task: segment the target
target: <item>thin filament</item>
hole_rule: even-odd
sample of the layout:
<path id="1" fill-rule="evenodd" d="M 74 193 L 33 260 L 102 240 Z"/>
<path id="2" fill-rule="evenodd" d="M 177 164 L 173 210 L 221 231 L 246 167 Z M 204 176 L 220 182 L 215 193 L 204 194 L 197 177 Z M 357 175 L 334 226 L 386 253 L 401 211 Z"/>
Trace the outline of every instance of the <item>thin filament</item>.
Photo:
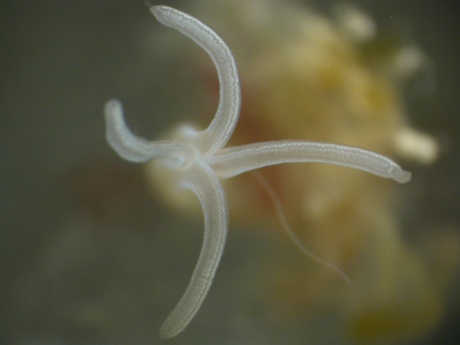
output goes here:
<path id="1" fill-rule="evenodd" d="M 270 184 L 263 174 L 257 171 L 252 172 L 266 192 L 269 196 L 274 206 L 279 220 L 283 228 L 290 239 L 301 252 L 319 264 L 327 267 L 333 270 L 345 281 L 351 286 L 352 282 L 348 275 L 339 267 L 335 264 L 327 260 L 322 258 L 311 250 L 306 247 L 295 233 L 289 223 L 279 198 L 275 191 Z"/>

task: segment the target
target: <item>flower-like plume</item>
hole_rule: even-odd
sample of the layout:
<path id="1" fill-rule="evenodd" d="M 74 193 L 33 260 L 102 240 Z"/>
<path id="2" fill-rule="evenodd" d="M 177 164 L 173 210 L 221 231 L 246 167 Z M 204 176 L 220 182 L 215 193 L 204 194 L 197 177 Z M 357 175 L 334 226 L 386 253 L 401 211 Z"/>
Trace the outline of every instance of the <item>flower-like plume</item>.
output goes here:
<path id="1" fill-rule="evenodd" d="M 176 179 L 178 187 L 193 191 L 200 201 L 204 215 L 204 238 L 201 252 L 190 282 L 184 294 L 162 326 L 160 333 L 161 338 L 171 338 L 183 331 L 196 314 L 209 290 L 224 249 L 228 225 L 228 213 L 225 195 L 220 179 L 232 177 L 262 167 L 285 163 L 320 162 L 350 167 L 404 183 L 410 180 L 410 174 L 389 158 L 363 149 L 340 145 L 302 141 L 274 141 L 257 143 L 234 147 L 224 148 L 231 136 L 237 123 L 240 110 L 241 96 L 237 67 L 231 51 L 222 39 L 211 29 L 193 17 L 167 6 L 152 6 L 150 10 L 160 23 L 177 30 L 189 37 L 207 51 L 216 66 L 220 85 L 220 95 L 218 108 L 215 116 L 208 128 L 199 132 L 193 127 L 186 125 L 178 126 L 171 140 L 147 141 L 134 135 L 125 124 L 121 103 L 117 100 L 109 100 L 105 107 L 105 117 L 107 125 L 106 135 L 109 143 L 120 156 L 129 161 L 140 163 L 158 158 Z"/>

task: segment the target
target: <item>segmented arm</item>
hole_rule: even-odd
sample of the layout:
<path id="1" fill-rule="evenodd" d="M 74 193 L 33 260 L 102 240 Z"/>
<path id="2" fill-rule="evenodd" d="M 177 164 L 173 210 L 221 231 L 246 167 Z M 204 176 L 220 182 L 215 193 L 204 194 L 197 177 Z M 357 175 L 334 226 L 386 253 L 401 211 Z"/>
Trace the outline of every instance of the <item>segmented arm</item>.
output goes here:
<path id="1" fill-rule="evenodd" d="M 207 159 L 219 177 L 231 177 L 252 170 L 267 166 L 286 163 L 297 163 L 314 162 L 325 163 L 349 167 L 365 171 L 378 176 L 389 178 L 401 183 L 409 182 L 411 176 L 410 172 L 404 171 L 396 162 L 382 155 L 363 149 L 348 146 L 302 141 L 273 141 L 258 143 L 223 149 L 219 153 Z"/>
<path id="2" fill-rule="evenodd" d="M 232 134 L 239 117 L 241 99 L 239 78 L 236 63 L 230 50 L 224 41 L 210 28 L 195 18 L 187 14 L 167 6 L 152 6 L 150 9 L 159 22 L 166 26 L 176 29 L 193 40 L 205 50 L 209 54 L 213 61 L 217 70 L 220 86 L 220 95 L 218 108 L 214 118 L 208 128 L 201 132 L 196 133 L 194 144 L 204 155 L 211 155 L 225 145 Z"/>
<path id="3" fill-rule="evenodd" d="M 189 158 L 194 156 L 196 151 L 190 144 L 170 140 L 148 141 L 133 134 L 125 123 L 121 102 L 115 99 L 107 101 L 105 108 L 106 132 L 106 138 L 110 145 L 117 153 L 121 157 L 129 161 L 137 163 L 142 163 L 157 158 L 177 159 L 178 164 L 184 164 Z"/>
<path id="4" fill-rule="evenodd" d="M 212 282 L 223 252 L 227 234 L 227 208 L 223 189 L 215 174 L 206 164 L 200 163 L 196 163 L 186 174 L 183 187 L 190 189 L 196 194 L 201 203 L 204 215 L 204 238 L 201 252 L 190 282 L 184 294 L 176 306 L 169 315 L 163 324 L 160 331 L 160 337 L 164 339 L 173 337 L 183 331 L 196 314 L 208 292 Z"/>

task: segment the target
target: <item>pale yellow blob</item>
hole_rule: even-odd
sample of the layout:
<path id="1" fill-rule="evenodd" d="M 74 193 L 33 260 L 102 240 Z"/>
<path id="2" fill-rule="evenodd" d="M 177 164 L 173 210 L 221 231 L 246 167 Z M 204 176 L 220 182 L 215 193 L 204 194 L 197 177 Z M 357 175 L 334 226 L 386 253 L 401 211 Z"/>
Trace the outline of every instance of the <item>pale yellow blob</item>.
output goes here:
<path id="1" fill-rule="evenodd" d="M 438 155 L 438 146 L 434 138 L 409 127 L 401 93 L 404 80 L 423 66 L 423 55 L 417 47 L 405 47 L 383 54 L 372 50 L 372 42 L 378 47 L 378 32 L 372 18 L 353 8 L 342 9 L 336 22 L 305 7 L 281 1 L 242 0 L 210 1 L 196 1 L 195 13 L 224 37 L 235 54 L 242 82 L 243 102 L 240 120 L 231 141 L 233 145 L 288 138 L 351 145 L 372 150 L 399 160 L 404 159 L 426 164 L 433 163 Z M 278 195 L 291 226 L 302 240 L 319 255 L 341 267 L 354 282 L 351 287 L 341 281 L 337 275 L 314 263 L 306 270 L 305 262 L 271 271 L 274 308 L 285 317 L 294 317 L 300 313 L 314 315 L 320 308 L 333 306 L 346 326 L 347 336 L 365 343 L 389 339 L 412 339 L 435 328 L 445 308 L 444 297 L 451 277 L 457 269 L 460 258 L 435 249 L 429 257 L 427 251 L 407 241 L 401 233 L 398 217 L 412 201 L 403 195 L 406 187 L 354 170 L 318 164 L 288 164 L 262 170 Z M 271 202 L 253 175 L 247 174 L 228 181 L 226 185 L 231 219 L 250 224 L 258 221 L 273 224 L 277 221 Z M 170 191 L 169 178 L 147 166 L 147 176 L 155 194 L 160 192 L 169 204 L 186 212 L 202 214 L 192 195 L 189 200 Z M 459 237 L 451 234 L 449 242 L 457 249 L 460 242 Z M 448 261 L 450 270 L 433 269 Z M 210 91 L 210 98 L 217 98 L 217 89 Z M 210 107 L 208 115 L 211 119 L 214 110 Z M 209 60 L 208 70 L 213 71 Z"/>

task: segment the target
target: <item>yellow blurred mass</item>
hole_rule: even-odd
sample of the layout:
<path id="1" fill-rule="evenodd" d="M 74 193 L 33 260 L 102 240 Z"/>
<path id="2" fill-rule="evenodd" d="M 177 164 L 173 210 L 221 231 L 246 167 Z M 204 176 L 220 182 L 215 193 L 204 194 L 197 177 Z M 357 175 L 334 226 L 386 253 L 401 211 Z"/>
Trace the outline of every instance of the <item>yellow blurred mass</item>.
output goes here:
<path id="1" fill-rule="evenodd" d="M 220 33 L 234 51 L 240 72 L 243 94 L 243 105 L 239 123 L 232 139 L 232 145 L 268 140 L 299 139 L 350 145 L 372 150 L 396 159 L 428 164 L 433 162 L 439 153 L 435 139 L 410 127 L 406 118 L 402 94 L 405 79 L 423 65 L 423 54 L 418 48 L 401 46 L 383 55 L 369 51 L 379 39 L 373 19 L 352 6 L 337 7 L 334 16 L 326 17 L 304 6 L 288 1 L 251 0 L 215 1 L 193 1 L 194 14 Z M 412 339 L 435 328 L 442 314 L 449 280 L 458 267 L 459 257 L 440 250 L 428 250 L 405 240 L 397 217 L 410 205 L 410 199 L 403 195 L 405 187 L 355 170 L 317 164 L 287 164 L 262 170 L 279 197 L 289 222 L 302 241 L 317 254 L 341 267 L 353 281 L 352 287 L 342 283 L 337 275 L 312 261 L 310 266 L 301 260 L 270 270 L 275 308 L 284 317 L 294 317 L 300 313 L 313 315 L 326 306 L 334 308 L 346 326 L 347 337 L 362 343 L 393 339 Z M 231 221 L 237 220 L 243 223 L 277 224 L 272 203 L 253 175 L 247 174 L 228 181 L 225 186 L 228 197 Z M 178 196 L 163 192 L 165 199 L 173 206 L 202 213 L 193 200 L 180 201 Z M 149 181 L 157 194 L 165 177 L 148 174 Z M 451 236 L 448 243 L 455 248 L 460 249 L 459 236 Z M 438 233 L 430 243 L 441 243 L 444 235 Z M 210 91 L 212 97 L 217 98 L 217 88 Z M 439 269 L 439 262 L 451 269 Z M 210 62 L 205 69 L 214 70 Z M 280 231 L 280 239 L 286 235 Z"/>

